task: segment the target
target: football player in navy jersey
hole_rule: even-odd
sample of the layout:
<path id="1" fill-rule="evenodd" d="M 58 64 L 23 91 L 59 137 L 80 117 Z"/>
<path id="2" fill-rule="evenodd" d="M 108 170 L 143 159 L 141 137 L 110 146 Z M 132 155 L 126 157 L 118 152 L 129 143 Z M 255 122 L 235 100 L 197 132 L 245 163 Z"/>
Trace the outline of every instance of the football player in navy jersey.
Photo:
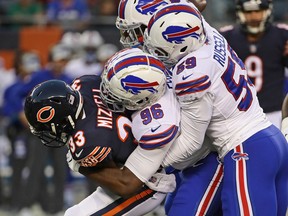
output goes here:
<path id="1" fill-rule="evenodd" d="M 50 80 L 42 83 L 36 86 L 27 97 L 25 103 L 25 115 L 29 123 L 31 131 L 34 135 L 38 136 L 47 147 L 61 147 L 66 145 L 70 148 L 67 155 L 69 160 L 77 162 L 69 165 L 74 171 L 78 171 L 89 178 L 97 173 L 101 176 L 97 180 L 98 183 L 105 186 L 105 182 L 110 180 L 101 175 L 103 170 L 121 167 L 129 156 L 137 146 L 131 132 L 131 123 L 129 119 L 122 114 L 113 113 L 104 106 L 100 96 L 100 92 L 99 88 L 101 79 L 99 76 L 87 75 L 73 81 L 72 87 L 60 80 Z M 98 187 L 96 191 L 81 202 L 66 211 L 64 216 L 92 215 L 142 215 L 150 211 L 161 203 L 165 197 L 165 193 L 158 193 L 150 189 L 146 186 L 140 186 L 138 192 L 133 194 L 128 194 L 129 199 L 122 198 L 104 188 Z M 174 180 L 174 176 L 171 175 L 171 184 L 168 182 L 166 189 L 173 191 Z M 127 195 L 128 192 L 115 191 L 120 195 Z"/>
<path id="2" fill-rule="evenodd" d="M 285 94 L 284 90 L 285 78 L 285 67 L 288 67 L 288 26 L 284 24 L 274 24 L 271 22 L 272 4 L 272 0 L 261 0 L 257 1 L 251 0 L 237 0 L 236 7 L 236 12 L 239 23 L 239 25 L 222 27 L 220 31 L 234 50 L 243 61 L 248 71 L 248 75 L 256 88 L 259 101 L 260 104 L 270 121 L 280 129 L 281 115 L 281 106 Z"/>

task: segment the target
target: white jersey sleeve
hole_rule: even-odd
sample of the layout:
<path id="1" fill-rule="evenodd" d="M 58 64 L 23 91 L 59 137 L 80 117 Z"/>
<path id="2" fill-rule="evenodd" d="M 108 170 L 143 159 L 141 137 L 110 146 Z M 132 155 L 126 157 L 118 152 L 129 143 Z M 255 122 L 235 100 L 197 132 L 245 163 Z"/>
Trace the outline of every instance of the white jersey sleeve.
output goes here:
<path id="1" fill-rule="evenodd" d="M 169 143 L 175 136 L 179 130 L 180 114 L 180 108 L 172 89 L 167 89 L 165 93 L 158 101 L 151 105 L 139 111 L 132 115 L 132 132 L 139 145 L 144 149 L 151 150 L 157 148 L 162 147 Z"/>
<path id="2" fill-rule="evenodd" d="M 172 89 L 167 89 L 165 94 L 155 103 L 137 112 L 132 115 L 132 131 L 135 138 L 138 142 L 138 146 L 127 159 L 125 166 L 133 172 L 141 181 L 146 182 L 157 171 L 161 164 L 171 145 L 177 137 L 179 133 L 180 112 L 180 108 Z"/>
<path id="3" fill-rule="evenodd" d="M 169 150 L 163 162 L 163 166 L 172 165 L 174 168 L 181 169 L 192 165 L 201 159 L 208 155 L 211 150 L 211 142 L 207 137 L 205 141 L 205 133 L 210 122 L 212 114 L 213 108 L 213 98 L 209 94 L 205 94 L 202 98 L 195 101 L 190 105 L 189 109 L 182 109 L 181 114 L 181 120 L 180 125 L 181 129 L 181 133 L 175 141 Z"/>

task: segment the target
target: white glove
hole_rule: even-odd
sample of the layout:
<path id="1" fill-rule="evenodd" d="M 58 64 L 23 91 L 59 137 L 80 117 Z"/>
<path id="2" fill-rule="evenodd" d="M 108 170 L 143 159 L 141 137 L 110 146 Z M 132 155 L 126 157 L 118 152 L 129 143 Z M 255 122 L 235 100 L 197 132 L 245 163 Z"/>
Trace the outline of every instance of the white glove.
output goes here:
<path id="1" fill-rule="evenodd" d="M 283 119 L 281 125 L 281 131 L 285 137 L 288 142 L 288 117 L 287 117 Z"/>
<path id="2" fill-rule="evenodd" d="M 166 174 L 164 170 L 164 172 L 162 171 L 163 172 L 158 172 L 153 175 L 145 184 L 152 190 L 160 192 L 165 193 L 173 192 L 175 190 L 176 186 L 176 179 L 174 174 Z"/>
<path id="3" fill-rule="evenodd" d="M 66 160 L 70 169 L 75 172 L 79 172 L 80 164 L 78 162 L 74 160 L 70 151 L 69 149 L 66 155 Z"/>

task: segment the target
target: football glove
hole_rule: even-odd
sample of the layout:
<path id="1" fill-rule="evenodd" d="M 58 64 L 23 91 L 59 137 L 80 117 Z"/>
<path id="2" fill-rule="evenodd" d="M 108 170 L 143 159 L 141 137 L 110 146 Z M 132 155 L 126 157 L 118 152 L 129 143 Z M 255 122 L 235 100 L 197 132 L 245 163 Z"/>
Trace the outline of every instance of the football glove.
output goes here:
<path id="1" fill-rule="evenodd" d="M 174 174 L 166 174 L 164 170 L 160 171 L 162 172 L 158 172 L 153 175 L 145 184 L 151 189 L 158 192 L 167 193 L 172 192 L 175 190 L 176 186 L 176 179 Z"/>

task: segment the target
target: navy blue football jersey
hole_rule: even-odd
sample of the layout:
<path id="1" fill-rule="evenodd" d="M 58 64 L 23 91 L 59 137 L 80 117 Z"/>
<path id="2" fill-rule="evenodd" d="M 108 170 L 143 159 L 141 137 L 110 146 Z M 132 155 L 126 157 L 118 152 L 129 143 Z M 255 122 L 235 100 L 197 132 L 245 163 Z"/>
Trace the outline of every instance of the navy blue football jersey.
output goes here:
<path id="1" fill-rule="evenodd" d="M 72 88 L 79 90 L 83 98 L 83 115 L 82 119 L 77 120 L 75 129 L 69 141 L 69 147 L 74 159 L 80 162 L 81 166 L 88 167 L 94 167 L 98 164 L 112 160 L 116 163 L 123 164 L 131 153 L 135 149 L 137 145 L 132 135 L 131 128 L 131 122 L 128 118 L 121 114 L 113 113 L 106 108 L 101 99 L 100 94 L 100 85 L 101 79 L 99 76 L 89 75 L 85 75 L 73 81 Z"/>
<path id="2" fill-rule="evenodd" d="M 259 41 L 253 43 L 248 41 L 244 32 L 240 28 L 240 26 L 229 27 L 223 28 L 220 31 L 227 40 L 230 45 L 244 62 L 248 72 L 248 76 L 256 87 L 260 105 L 266 113 L 281 110 L 282 103 L 285 95 L 284 91 L 285 75 L 285 69 L 288 65 L 288 57 L 283 55 L 285 43 L 288 39 L 288 28 L 284 24 L 280 25 L 272 25 L 268 27 Z"/>

